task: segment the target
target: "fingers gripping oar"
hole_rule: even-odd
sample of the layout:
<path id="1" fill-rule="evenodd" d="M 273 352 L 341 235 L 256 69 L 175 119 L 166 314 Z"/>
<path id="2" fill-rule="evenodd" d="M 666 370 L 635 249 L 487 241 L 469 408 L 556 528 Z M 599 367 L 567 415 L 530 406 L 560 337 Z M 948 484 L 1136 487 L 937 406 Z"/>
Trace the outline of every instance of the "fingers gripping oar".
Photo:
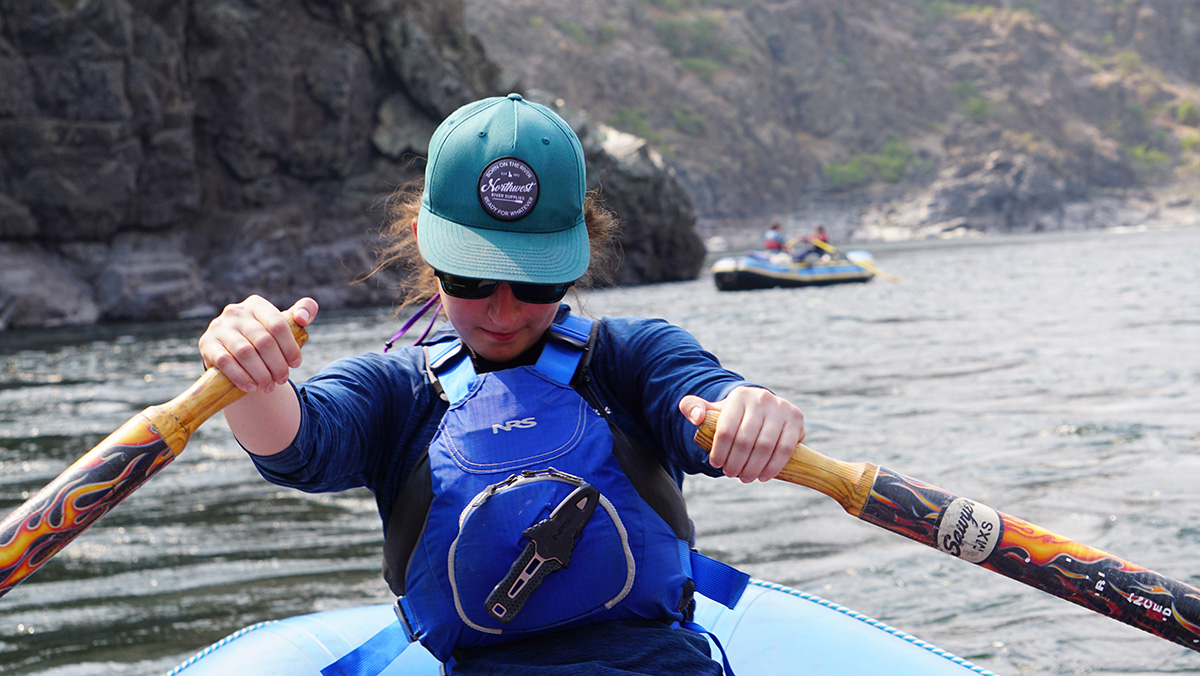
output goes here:
<path id="1" fill-rule="evenodd" d="M 149 407 L 131 419 L 74 463 L 49 484 L 0 522 L 0 597 L 34 572 L 85 530 L 179 455 L 195 430 L 210 417 L 245 394 L 237 388 L 216 368 L 210 368 L 190 388 L 169 402 Z M 289 315 L 288 320 L 297 342 L 303 346 L 308 333 L 292 321 Z"/>
<path id="2" fill-rule="evenodd" d="M 848 513 L 863 520 L 1176 643 L 1200 652 L 1200 590 L 980 504 L 873 464 L 841 462 L 822 455 L 800 443 L 777 478 L 814 489 L 836 500 Z M 718 416 L 711 411 L 696 435 L 696 442 L 710 450 Z"/>
<path id="3" fill-rule="evenodd" d="M 847 259 L 852 264 L 862 268 L 875 275 L 883 278 L 894 283 L 899 283 L 899 279 L 881 270 L 870 261 Z M 833 256 L 840 252 L 834 247 L 823 241 L 814 238 L 810 242 Z"/>

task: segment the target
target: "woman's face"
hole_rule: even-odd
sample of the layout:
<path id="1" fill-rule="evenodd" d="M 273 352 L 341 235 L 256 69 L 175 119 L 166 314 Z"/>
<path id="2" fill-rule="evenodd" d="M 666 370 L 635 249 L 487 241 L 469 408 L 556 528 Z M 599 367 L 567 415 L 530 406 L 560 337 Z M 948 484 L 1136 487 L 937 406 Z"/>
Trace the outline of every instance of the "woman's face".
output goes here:
<path id="1" fill-rule="evenodd" d="M 449 320 L 465 344 L 477 354 L 490 361 L 503 362 L 513 359 L 534 345 L 549 328 L 558 309 L 559 303 L 538 304 L 526 303 L 516 299 L 507 283 L 501 283 L 492 295 L 481 299 L 464 299 L 451 296 L 439 287 L 440 300 Z M 410 224 L 415 239 L 417 231 L 418 221 L 415 217 Z"/>
<path id="2" fill-rule="evenodd" d="M 538 304 L 526 303 L 516 299 L 507 283 L 501 283 L 492 295 L 481 299 L 465 299 L 453 297 L 439 289 L 441 301 L 450 321 L 465 344 L 477 354 L 491 361 L 504 362 L 513 359 L 535 344 L 550 327 L 558 308 L 558 303 Z"/>

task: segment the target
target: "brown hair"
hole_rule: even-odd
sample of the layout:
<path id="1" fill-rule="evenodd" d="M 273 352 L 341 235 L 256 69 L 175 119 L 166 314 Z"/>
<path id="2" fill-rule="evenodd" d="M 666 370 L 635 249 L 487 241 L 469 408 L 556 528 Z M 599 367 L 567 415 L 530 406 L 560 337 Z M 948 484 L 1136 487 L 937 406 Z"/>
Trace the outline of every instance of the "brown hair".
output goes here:
<path id="1" fill-rule="evenodd" d="M 423 193 L 423 181 L 418 180 L 395 191 L 387 200 L 387 223 L 382 230 L 376 265 L 367 277 L 386 269 L 395 273 L 400 279 L 397 301 L 397 312 L 409 306 L 422 304 L 437 293 L 439 284 L 430 266 L 421 257 L 411 224 L 418 217 Z M 589 240 L 591 260 L 588 271 L 576 285 L 581 287 L 602 286 L 611 282 L 611 275 L 619 256 L 617 245 L 619 222 L 613 213 L 604 206 L 597 191 L 588 191 L 584 204 L 584 214 Z"/>

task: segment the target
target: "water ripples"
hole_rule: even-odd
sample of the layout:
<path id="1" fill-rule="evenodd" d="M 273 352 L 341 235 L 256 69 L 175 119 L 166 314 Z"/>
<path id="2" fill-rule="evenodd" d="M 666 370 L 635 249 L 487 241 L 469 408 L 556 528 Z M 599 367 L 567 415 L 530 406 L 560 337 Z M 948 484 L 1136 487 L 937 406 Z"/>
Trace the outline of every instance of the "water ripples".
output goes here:
<path id="1" fill-rule="evenodd" d="M 1087 233 L 875 247 L 877 263 L 903 282 L 720 294 L 708 280 L 587 292 L 581 298 L 592 315 L 658 315 L 687 328 L 729 367 L 795 401 L 807 412 L 809 446 L 834 458 L 884 465 L 1199 586 L 1200 506 L 1194 481 L 1200 470 L 1200 279 L 1195 262 L 1176 253 L 1200 250 L 1200 230 L 1180 229 L 1137 233 Z M 320 610 L 389 600 L 379 575 L 381 531 L 373 498 L 363 490 L 316 497 L 274 487 L 259 477 L 218 417 L 198 431 L 181 457 L 0 602 L 0 671 L 15 676 L 89 676 L 163 673 L 212 641 L 254 622 Z M 1199 655 L 853 519 L 828 497 L 777 481 L 753 485 L 701 477 L 685 484 L 701 548 L 759 577 L 813 592 L 898 627 L 999 673 L 1171 674 L 1197 670 Z M 9 512 L 137 411 L 173 398 L 201 374 L 194 343 L 205 324 L 193 323 L 0 334 L 0 509 Z M 386 310 L 323 314 L 306 349 L 300 379 L 334 358 L 379 349 L 396 326 Z"/>

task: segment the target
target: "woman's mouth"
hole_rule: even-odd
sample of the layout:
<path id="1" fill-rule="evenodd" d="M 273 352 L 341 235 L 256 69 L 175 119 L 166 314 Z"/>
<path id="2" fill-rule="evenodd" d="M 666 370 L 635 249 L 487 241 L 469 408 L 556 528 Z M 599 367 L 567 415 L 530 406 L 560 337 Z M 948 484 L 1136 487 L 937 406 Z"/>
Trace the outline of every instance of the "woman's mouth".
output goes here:
<path id="1" fill-rule="evenodd" d="M 485 329 L 481 329 L 485 336 L 491 340 L 498 342 L 507 342 L 513 340 L 519 333 L 515 331 L 509 332 L 498 332 Z"/>

